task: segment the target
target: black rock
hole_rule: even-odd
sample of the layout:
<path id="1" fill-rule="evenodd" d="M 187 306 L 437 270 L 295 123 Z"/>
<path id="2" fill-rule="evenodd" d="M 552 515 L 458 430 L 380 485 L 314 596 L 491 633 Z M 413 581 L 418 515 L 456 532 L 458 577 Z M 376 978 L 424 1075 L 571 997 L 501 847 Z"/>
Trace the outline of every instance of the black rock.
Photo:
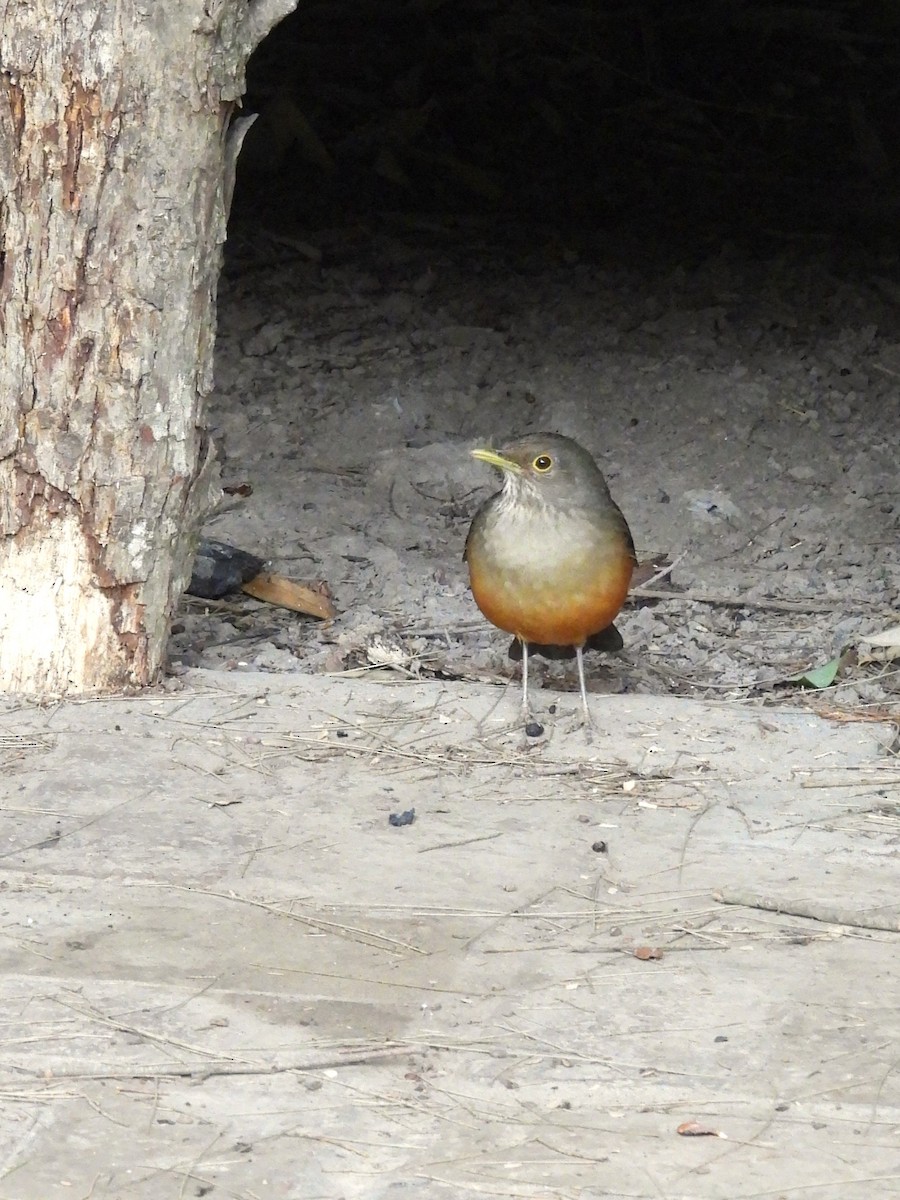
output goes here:
<path id="1" fill-rule="evenodd" d="M 264 559 L 224 543 L 210 539 L 202 538 L 197 553 L 190 582 L 186 590 L 187 594 L 206 599 L 217 599 L 231 592 L 240 590 L 242 584 L 257 576 L 264 567 Z"/>

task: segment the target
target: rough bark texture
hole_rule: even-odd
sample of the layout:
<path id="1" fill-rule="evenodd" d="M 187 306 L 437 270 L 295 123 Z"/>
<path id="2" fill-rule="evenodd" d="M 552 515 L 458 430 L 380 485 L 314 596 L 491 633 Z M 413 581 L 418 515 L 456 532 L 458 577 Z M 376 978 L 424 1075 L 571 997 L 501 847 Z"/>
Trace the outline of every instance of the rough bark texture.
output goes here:
<path id="1" fill-rule="evenodd" d="M 225 166 L 231 157 L 227 124 L 243 88 L 245 59 L 273 24 L 296 6 L 292 0 L 110 0 L 0 0 L 0 558 L 0 690 L 42 694 L 107 690 L 152 682 L 162 661 L 172 608 L 189 574 L 197 528 L 214 490 L 214 455 L 203 431 L 203 404 L 211 386 L 216 290 L 226 223 Z"/>

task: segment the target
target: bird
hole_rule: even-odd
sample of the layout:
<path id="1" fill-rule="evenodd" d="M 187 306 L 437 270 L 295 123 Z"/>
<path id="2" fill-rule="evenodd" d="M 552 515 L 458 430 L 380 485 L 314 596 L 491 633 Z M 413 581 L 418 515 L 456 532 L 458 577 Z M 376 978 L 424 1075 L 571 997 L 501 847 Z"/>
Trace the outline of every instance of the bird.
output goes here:
<path id="1" fill-rule="evenodd" d="M 521 647 L 524 719 L 529 720 L 528 685 L 528 650 L 557 658 L 575 653 L 585 720 L 592 724 L 585 683 L 583 654 L 584 648 L 618 649 L 623 642 L 613 623 L 625 600 L 636 563 L 634 544 L 627 521 L 611 496 L 606 480 L 591 454 L 574 439 L 555 433 L 532 433 L 497 449 L 482 447 L 471 450 L 472 457 L 501 471 L 504 486 L 479 507 L 469 529 L 464 551 L 473 597 L 482 614 L 495 626 L 513 635 Z"/>

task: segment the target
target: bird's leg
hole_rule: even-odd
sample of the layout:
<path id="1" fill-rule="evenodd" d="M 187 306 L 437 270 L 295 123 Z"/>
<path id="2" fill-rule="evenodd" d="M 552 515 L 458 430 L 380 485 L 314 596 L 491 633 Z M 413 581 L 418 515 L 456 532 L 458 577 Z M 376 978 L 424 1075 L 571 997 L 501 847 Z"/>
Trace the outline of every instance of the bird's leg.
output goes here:
<path id="1" fill-rule="evenodd" d="M 528 643 L 526 639 L 521 639 L 523 655 L 522 662 L 522 683 L 523 691 L 522 702 L 523 718 L 527 724 L 529 718 L 528 689 Z"/>
<path id="2" fill-rule="evenodd" d="M 593 727 L 593 722 L 588 703 L 584 671 L 583 652 L 583 646 L 577 645 L 575 648 L 578 670 L 581 695 L 584 712 L 585 723 L 589 726 Z"/>

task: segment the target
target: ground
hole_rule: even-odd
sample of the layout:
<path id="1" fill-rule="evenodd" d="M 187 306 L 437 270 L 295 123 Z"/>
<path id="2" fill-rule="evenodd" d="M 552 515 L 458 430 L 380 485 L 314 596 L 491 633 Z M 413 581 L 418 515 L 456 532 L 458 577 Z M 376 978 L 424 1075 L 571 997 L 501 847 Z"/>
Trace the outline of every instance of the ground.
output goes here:
<path id="1" fill-rule="evenodd" d="M 328 625 L 243 598 L 182 607 L 165 684 L 139 696 L 41 706 L 6 702 L 0 740 L 3 810 L 3 1039 L 0 1200 L 457 1197 L 871 1200 L 900 1192 L 900 1141 L 897 670 L 863 640 L 898 624 L 900 490 L 896 469 L 900 339 L 894 257 L 781 242 L 753 255 L 727 242 L 669 258 L 649 248 L 565 243 L 537 229 L 500 242 L 482 230 L 396 220 L 374 229 L 235 234 L 222 296 L 217 393 L 210 413 L 229 485 L 251 485 L 210 522 L 207 533 L 267 557 L 277 571 L 330 586 L 340 615 Z M 632 526 L 641 559 L 674 564 L 622 612 L 623 653 L 588 663 L 595 732 L 582 729 L 572 663 L 543 663 L 532 698 L 544 735 L 524 737 L 506 638 L 482 621 L 468 594 L 461 552 L 469 519 L 493 482 L 467 449 L 539 428 L 573 434 L 594 452 Z M 784 680 L 841 656 L 843 670 L 831 687 L 814 694 Z"/>
<path id="2" fill-rule="evenodd" d="M 622 621 L 627 653 L 613 664 L 596 663 L 591 685 L 599 689 L 753 699 L 797 672 L 859 647 L 858 637 L 895 626 L 900 599 L 900 485 L 896 467 L 900 395 L 900 284 L 892 282 L 898 256 L 775 247 L 752 256 L 727 244 L 679 254 L 676 262 L 647 250 L 561 245 L 539 229 L 505 244 L 402 227 L 319 234 L 313 243 L 296 235 L 236 236 L 223 293 L 214 421 L 228 484 L 250 483 L 254 491 L 210 523 L 209 533 L 267 557 L 278 571 L 326 581 L 335 593 L 341 620 L 324 629 L 272 608 L 190 606 L 177 629 L 173 654 L 186 665 L 274 671 L 336 671 L 382 663 L 385 647 L 410 670 L 492 680 L 509 675 L 505 640 L 481 620 L 471 601 L 461 555 L 472 511 L 498 484 L 467 452 L 475 444 L 547 428 L 579 438 L 596 456 L 631 526 L 642 560 L 668 554 L 675 564 L 668 578 L 682 597 L 630 610 Z M 895 668 L 849 669 L 828 697 L 829 705 L 875 704 L 896 696 L 900 680 Z M 550 671 L 555 683 L 575 686 L 572 666 Z"/>

